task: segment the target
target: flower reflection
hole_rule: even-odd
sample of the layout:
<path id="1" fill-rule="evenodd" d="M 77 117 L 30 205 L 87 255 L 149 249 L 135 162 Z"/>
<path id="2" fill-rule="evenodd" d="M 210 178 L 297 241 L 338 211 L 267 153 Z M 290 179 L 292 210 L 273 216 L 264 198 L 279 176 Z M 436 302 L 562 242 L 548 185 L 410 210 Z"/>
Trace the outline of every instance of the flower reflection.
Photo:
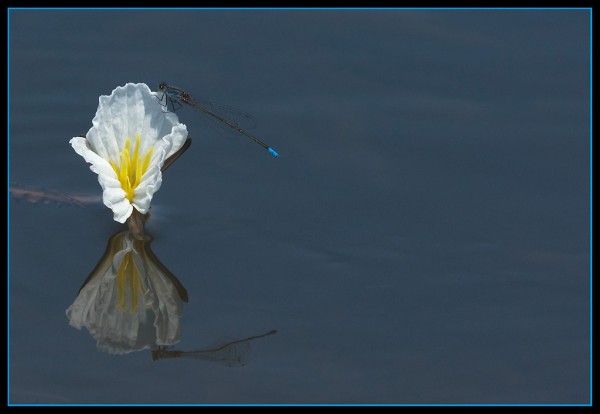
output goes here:
<path id="1" fill-rule="evenodd" d="M 151 238 L 147 236 L 142 240 L 137 239 L 130 231 L 122 231 L 112 236 L 109 241 L 105 253 L 82 286 L 74 302 L 66 311 L 70 324 L 76 328 L 86 327 L 97 342 L 99 348 L 113 354 L 123 354 L 144 349 L 173 345 L 179 341 L 179 321 L 183 312 L 183 302 L 187 302 L 188 298 L 186 290 L 177 279 L 158 259 L 150 249 Z"/>
<path id="2" fill-rule="evenodd" d="M 98 348 L 113 354 L 124 354 L 151 348 L 153 360 L 179 358 L 188 358 L 212 362 L 231 367 L 243 366 L 247 364 L 251 341 L 275 334 L 275 329 L 263 334 L 226 342 L 221 342 L 211 347 L 189 351 L 171 349 L 173 345 L 179 342 L 180 333 L 179 322 L 183 312 L 183 303 L 188 301 L 187 291 L 178 280 L 158 259 L 150 249 L 151 238 L 147 234 L 142 241 L 127 230 L 115 234 L 110 239 L 104 254 L 81 288 L 74 302 L 66 311 L 70 325 L 79 329 L 85 326 L 97 343 Z"/>

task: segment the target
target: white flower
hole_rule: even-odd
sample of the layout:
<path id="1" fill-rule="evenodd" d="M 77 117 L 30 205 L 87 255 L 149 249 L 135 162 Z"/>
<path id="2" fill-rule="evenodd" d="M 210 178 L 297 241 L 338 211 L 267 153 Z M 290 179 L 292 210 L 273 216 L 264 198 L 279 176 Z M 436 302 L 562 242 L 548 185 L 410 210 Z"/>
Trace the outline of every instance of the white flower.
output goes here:
<path id="1" fill-rule="evenodd" d="M 150 249 L 150 237 L 139 241 L 128 231 L 123 231 L 112 236 L 102 258 L 80 290 L 76 299 L 66 312 L 70 325 L 79 329 L 85 326 L 90 333 L 96 340 L 99 348 L 114 354 L 121 354 L 144 349 L 154 349 L 158 346 L 173 345 L 179 341 L 179 321 L 183 312 L 183 301 L 187 302 L 187 293 L 179 281 L 160 262 Z"/>
<path id="2" fill-rule="evenodd" d="M 110 96 L 100 96 L 98 109 L 86 137 L 74 137 L 70 142 L 75 151 L 91 164 L 90 169 L 97 174 L 99 182 L 103 189 L 103 203 L 113 211 L 115 220 L 123 224 L 132 213 L 134 208 L 143 215 L 148 211 L 153 194 L 160 188 L 162 181 L 161 167 L 166 159 L 182 147 L 187 137 L 187 130 L 185 124 L 180 124 L 177 116 L 169 112 L 165 112 L 159 101 L 160 96 L 150 90 L 146 84 L 137 84 L 129 83 L 122 87 L 117 87 Z"/>

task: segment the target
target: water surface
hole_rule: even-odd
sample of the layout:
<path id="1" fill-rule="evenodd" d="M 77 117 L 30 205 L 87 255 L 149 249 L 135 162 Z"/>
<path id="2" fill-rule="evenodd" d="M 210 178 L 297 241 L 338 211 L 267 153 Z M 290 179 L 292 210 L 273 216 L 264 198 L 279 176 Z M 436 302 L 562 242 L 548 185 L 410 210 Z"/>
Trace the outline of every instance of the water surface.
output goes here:
<path id="1" fill-rule="evenodd" d="M 117 356 L 100 350 L 87 331 L 71 328 L 64 313 L 103 253 L 109 238 L 121 229 L 106 207 L 10 200 L 10 403 L 588 403 L 590 398 L 589 265 L 589 11 L 579 10 L 475 11 L 441 10 L 168 10 L 10 10 L 10 181 L 22 187 L 97 197 L 101 192 L 95 176 L 67 142 L 90 128 L 99 97 L 128 82 L 145 82 L 154 89 L 161 80 L 181 87 L 202 98 L 245 109 L 258 120 L 254 133 L 281 153 L 279 160 L 244 138 L 232 141 L 219 136 L 191 109 L 176 112 L 194 140 L 190 149 L 166 172 L 148 226 L 154 253 L 185 287 L 190 298 L 183 311 L 179 349 L 191 351 L 277 329 L 277 334 L 251 342 L 246 366 L 229 367 L 209 361 L 180 358 L 153 360 L 150 349 Z"/>

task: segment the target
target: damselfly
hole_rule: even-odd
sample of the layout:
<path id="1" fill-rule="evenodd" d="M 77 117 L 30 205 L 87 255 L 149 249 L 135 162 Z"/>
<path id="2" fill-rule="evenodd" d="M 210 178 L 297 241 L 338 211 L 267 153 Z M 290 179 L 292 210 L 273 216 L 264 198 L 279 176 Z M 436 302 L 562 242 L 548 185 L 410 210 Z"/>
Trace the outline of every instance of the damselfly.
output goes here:
<path id="1" fill-rule="evenodd" d="M 222 106 L 201 101 L 192 97 L 189 93 L 179 88 L 169 85 L 162 81 L 158 87 L 163 94 L 163 98 L 166 102 L 165 107 L 169 102 L 174 110 L 184 105 L 188 105 L 203 114 L 236 132 L 250 139 L 261 146 L 268 151 L 275 157 L 279 157 L 279 153 L 256 137 L 246 132 L 236 119 L 250 119 L 249 115 L 232 108 L 227 108 Z"/>

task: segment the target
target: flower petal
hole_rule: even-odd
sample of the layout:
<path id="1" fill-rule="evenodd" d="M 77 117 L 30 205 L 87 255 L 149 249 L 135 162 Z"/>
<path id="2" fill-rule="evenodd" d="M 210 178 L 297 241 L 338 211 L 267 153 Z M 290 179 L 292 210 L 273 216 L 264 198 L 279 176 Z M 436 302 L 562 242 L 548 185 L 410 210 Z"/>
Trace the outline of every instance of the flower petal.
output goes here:
<path id="1" fill-rule="evenodd" d="M 180 124 L 177 115 L 169 112 L 165 112 L 156 93 L 150 91 L 149 87 L 144 83 L 137 84 L 129 83 L 124 86 L 115 88 L 110 96 L 100 96 L 99 105 L 96 115 L 92 121 L 93 125 L 86 136 L 90 142 L 92 149 L 105 159 L 117 160 L 127 138 L 132 138 L 138 133 L 144 138 L 139 152 L 144 153 L 159 140 L 163 137 L 172 133 L 173 128 L 177 125 L 178 136 L 174 137 L 176 147 L 173 152 L 180 148 L 187 137 L 187 131 L 184 125 Z"/>
<path id="2" fill-rule="evenodd" d="M 160 170 L 166 158 L 166 154 L 171 146 L 171 141 L 165 141 L 156 148 L 151 157 L 150 166 L 143 176 L 140 182 L 134 191 L 132 203 L 140 213 L 145 214 L 148 210 L 150 206 L 150 203 L 155 192 L 158 191 L 162 183 L 162 174 Z"/>
<path id="3" fill-rule="evenodd" d="M 180 123 L 176 115 L 165 110 L 160 101 L 157 93 L 151 92 L 146 84 L 129 83 L 124 86 L 115 88 L 110 96 L 100 96 L 99 106 L 85 139 L 77 136 L 70 141 L 75 151 L 91 164 L 91 170 L 98 174 L 98 179 L 103 189 L 103 203 L 113 210 L 115 220 L 123 224 L 132 213 L 134 207 L 143 214 L 148 211 L 153 194 L 160 188 L 162 181 L 161 168 L 167 158 L 181 148 L 187 138 L 187 130 L 185 125 Z M 153 147 L 150 161 L 136 188 L 133 184 L 135 178 L 128 181 L 121 175 L 117 176 L 115 168 L 119 171 L 127 171 L 127 167 L 120 169 L 123 153 L 128 139 L 131 152 L 135 147 L 139 154 L 146 154 Z M 130 144 L 139 137 L 139 147 Z"/>
<path id="4" fill-rule="evenodd" d="M 184 124 L 180 124 L 173 127 L 171 133 L 165 136 L 155 144 L 155 148 L 150 161 L 150 167 L 143 176 L 138 186 L 135 190 L 132 202 L 134 206 L 140 213 L 144 214 L 148 211 L 153 195 L 160 188 L 162 181 L 162 176 L 161 169 L 166 159 L 180 148 L 187 138 L 187 130 Z"/>
<path id="5" fill-rule="evenodd" d="M 86 162 L 91 163 L 90 169 L 98 175 L 98 180 L 103 190 L 103 203 L 113 211 L 115 220 L 123 224 L 131 214 L 133 210 L 131 203 L 127 200 L 125 191 L 123 190 L 114 170 L 108 162 L 97 154 L 91 149 L 88 141 L 82 137 L 74 137 L 69 141 L 76 152 L 84 158 Z"/>
<path id="6" fill-rule="evenodd" d="M 168 153 L 166 157 L 167 158 L 171 156 L 181 148 L 185 142 L 188 136 L 188 132 L 186 127 L 183 123 L 172 126 L 171 133 L 166 136 L 170 138 L 173 143 L 171 149 Z"/>

